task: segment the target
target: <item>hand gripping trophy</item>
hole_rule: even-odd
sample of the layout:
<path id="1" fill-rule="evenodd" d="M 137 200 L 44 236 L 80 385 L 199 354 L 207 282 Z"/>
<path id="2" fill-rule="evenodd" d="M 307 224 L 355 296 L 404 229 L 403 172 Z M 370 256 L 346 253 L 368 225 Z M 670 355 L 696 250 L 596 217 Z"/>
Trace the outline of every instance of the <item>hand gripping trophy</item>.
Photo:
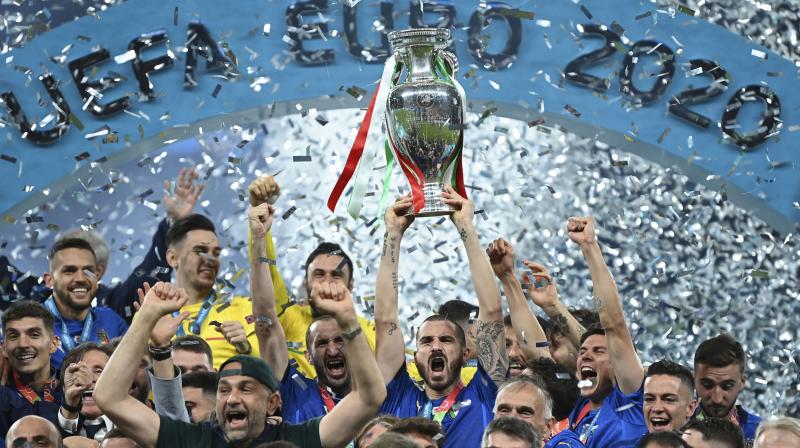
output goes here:
<path id="1" fill-rule="evenodd" d="M 395 159 L 410 183 L 414 205 L 413 214 L 418 217 L 439 216 L 451 213 L 450 207 L 443 203 L 440 196 L 446 182 L 451 184 L 462 196 L 466 197 L 461 166 L 466 100 L 463 89 L 456 79 L 457 61 L 453 54 L 444 50 L 449 44 L 450 33 L 448 29 L 420 28 L 388 33 L 393 53 L 387 60 L 379 86 L 372 99 L 349 155 L 345 168 L 328 201 L 328 207 L 332 211 L 354 172 L 356 177 L 348 208 L 351 217 L 358 218 L 366 191 L 369 171 L 374 151 L 365 151 L 365 145 L 370 134 L 381 134 L 380 122 L 384 120 L 387 131 L 385 150 L 387 165 L 381 209 L 386 200 L 391 169 Z"/>

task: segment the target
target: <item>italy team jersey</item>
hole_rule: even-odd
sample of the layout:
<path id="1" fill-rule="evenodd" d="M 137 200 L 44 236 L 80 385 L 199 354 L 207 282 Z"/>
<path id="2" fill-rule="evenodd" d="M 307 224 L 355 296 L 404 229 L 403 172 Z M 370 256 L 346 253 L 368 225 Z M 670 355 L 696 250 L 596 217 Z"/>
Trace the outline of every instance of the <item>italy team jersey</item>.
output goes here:
<path id="1" fill-rule="evenodd" d="M 480 448 L 482 435 L 485 428 L 493 418 L 493 409 L 498 388 L 480 365 L 473 379 L 459 393 L 452 408 L 445 415 L 441 423 L 446 435 L 444 448 Z M 406 365 L 403 365 L 387 386 L 387 397 L 378 414 L 388 414 L 403 418 L 423 416 L 425 408 L 437 408 L 445 399 L 428 400 L 426 394 L 410 377 Z"/>
<path id="2" fill-rule="evenodd" d="M 622 448 L 635 448 L 640 438 L 648 432 L 643 413 L 643 385 L 634 393 L 626 395 L 615 385 L 610 395 L 606 397 L 599 409 L 589 411 L 581 421 L 576 424 L 575 420 L 589 400 L 581 396 L 569 417 L 570 426 L 588 448 L 603 448 L 607 447 Z"/>
<path id="3" fill-rule="evenodd" d="M 326 415 L 330 411 L 328 407 L 337 405 L 341 398 L 336 397 L 326 388 L 329 400 L 323 397 L 322 392 L 316 380 L 308 378 L 298 371 L 292 362 L 287 368 L 279 386 L 279 390 L 282 401 L 281 411 L 284 421 L 291 424 L 299 424 L 308 420 Z"/>

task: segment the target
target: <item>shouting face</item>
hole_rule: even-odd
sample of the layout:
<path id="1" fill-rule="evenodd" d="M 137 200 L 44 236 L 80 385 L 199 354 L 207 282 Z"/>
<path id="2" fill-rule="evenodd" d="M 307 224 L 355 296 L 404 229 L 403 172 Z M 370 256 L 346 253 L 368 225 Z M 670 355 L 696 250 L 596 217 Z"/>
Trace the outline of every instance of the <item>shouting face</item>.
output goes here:
<path id="1" fill-rule="evenodd" d="M 220 378 L 217 390 L 217 401 L 216 408 L 217 420 L 229 443 L 244 442 L 252 441 L 263 432 L 270 404 L 273 393 L 263 384 L 251 377 L 239 375 L 231 375 Z M 241 369 L 241 364 L 237 362 L 231 362 L 225 366 L 225 370 L 236 369 Z"/>
<path id="2" fill-rule="evenodd" d="M 25 317 L 21 319 L 8 322 L 5 331 L 5 340 L 3 344 L 3 351 L 9 362 L 10 367 L 24 377 L 37 377 L 48 375 L 50 370 L 50 356 L 57 349 L 58 339 L 48 331 L 42 319 L 33 317 Z"/>
<path id="3" fill-rule="evenodd" d="M 523 373 L 523 372 L 526 367 L 526 359 L 519 345 L 516 333 L 512 326 L 505 326 L 505 344 L 509 362 L 509 371 L 508 373 L 510 377 L 515 377 Z"/>
<path id="4" fill-rule="evenodd" d="M 326 318 L 314 322 L 309 328 L 308 348 L 306 353 L 309 361 L 315 368 L 320 383 L 330 387 L 338 393 L 345 393 L 349 389 L 350 383 L 344 351 L 344 341 L 340 327 L 335 320 Z"/>
<path id="5" fill-rule="evenodd" d="M 699 363 L 695 365 L 695 385 L 700 401 L 700 405 L 706 416 L 724 418 L 730 414 L 736 402 L 738 395 L 744 388 L 746 384 L 741 365 L 735 363 L 724 367 L 716 367 L 705 364 Z"/>
<path id="6" fill-rule="evenodd" d="M 88 419 L 95 419 L 104 414 L 95 403 L 92 393 L 96 382 L 103 370 L 109 359 L 107 354 L 98 350 L 88 350 L 83 356 L 81 361 L 89 367 L 93 375 L 92 388 L 84 393 L 82 403 L 81 414 Z"/>
<path id="7" fill-rule="evenodd" d="M 670 375 L 654 375 L 646 378 L 644 385 L 644 416 L 649 432 L 676 431 L 683 427 L 694 413 L 697 403 L 693 398 L 689 387 L 678 377 Z"/>
<path id="8" fill-rule="evenodd" d="M 95 258 L 91 251 L 78 248 L 67 248 L 57 252 L 51 261 L 51 272 L 44 274 L 45 284 L 53 290 L 54 298 L 59 305 L 68 309 L 74 314 L 78 314 L 88 309 L 96 293 L 98 281 Z"/>
<path id="9" fill-rule="evenodd" d="M 457 381 L 460 375 L 461 368 L 468 358 L 469 351 L 464 348 L 458 339 L 454 323 L 442 320 L 426 321 L 420 326 L 417 337 L 417 350 L 415 354 L 415 360 L 418 370 L 426 385 L 434 391 L 444 391 Z"/>
<path id="10" fill-rule="evenodd" d="M 176 283 L 182 287 L 202 291 L 209 290 L 214 286 L 220 266 L 221 247 L 215 233 L 210 231 L 197 229 L 189 231 L 185 236 L 184 240 L 170 248 L 167 253 L 167 258 L 170 265 L 176 272 Z"/>
<path id="11" fill-rule="evenodd" d="M 581 395 L 595 402 L 601 401 L 612 391 L 614 375 L 606 345 L 606 339 L 604 335 L 599 334 L 595 334 L 586 338 L 579 351 L 577 376 Z"/>

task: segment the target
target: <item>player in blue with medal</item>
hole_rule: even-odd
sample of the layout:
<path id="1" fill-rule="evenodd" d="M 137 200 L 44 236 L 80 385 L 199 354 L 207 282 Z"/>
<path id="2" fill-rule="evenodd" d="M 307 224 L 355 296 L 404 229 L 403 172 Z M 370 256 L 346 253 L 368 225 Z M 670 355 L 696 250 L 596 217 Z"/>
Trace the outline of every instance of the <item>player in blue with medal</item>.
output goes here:
<path id="1" fill-rule="evenodd" d="M 451 216 L 465 247 L 480 308 L 477 327 L 478 371 L 467 386 L 460 381 L 461 369 L 470 357 L 463 329 L 455 323 L 437 315 L 427 318 L 417 330 L 415 361 L 424 383 L 421 389 L 408 375 L 405 363 L 405 344 L 398 318 L 398 266 L 401 238 L 414 218 L 405 215 L 412 205 L 411 195 L 399 198 L 385 213 L 386 235 L 377 279 L 375 312 L 376 332 L 376 354 L 381 372 L 387 384 L 387 398 L 379 413 L 392 414 L 402 418 L 419 416 L 433 420 L 441 424 L 446 434 L 445 447 L 480 447 L 482 432 L 492 419 L 492 411 L 497 391 L 497 384 L 505 379 L 508 367 L 503 319 L 498 286 L 473 224 L 474 206 L 472 202 L 460 196 L 451 187 L 446 187 L 443 197 L 444 202 L 456 209 Z"/>
<path id="2" fill-rule="evenodd" d="M 127 329 L 127 325 L 121 317 L 109 307 L 91 307 L 98 287 L 96 260 L 95 254 L 91 246 L 87 241 L 77 238 L 65 238 L 57 241 L 51 249 L 49 256 L 49 271 L 43 275 L 46 286 L 52 289 L 52 296 L 43 304 L 55 318 L 55 332 L 61 343 L 51 357 L 51 364 L 56 369 L 61 368 L 61 362 L 66 354 L 82 342 L 90 342 L 107 343 L 115 337 L 123 335 Z"/>
<path id="3" fill-rule="evenodd" d="M 592 327 L 583 334 L 577 363 L 579 384 L 581 396 L 569 418 L 570 429 L 579 434 L 580 440 L 589 448 L 613 447 L 617 448 L 636 447 L 638 440 L 648 431 L 643 416 L 643 384 L 645 373 L 627 327 L 616 285 L 605 263 L 595 232 L 594 219 L 590 217 L 569 218 L 567 230 L 570 240 L 579 245 L 590 270 L 596 302 L 602 328 Z"/>

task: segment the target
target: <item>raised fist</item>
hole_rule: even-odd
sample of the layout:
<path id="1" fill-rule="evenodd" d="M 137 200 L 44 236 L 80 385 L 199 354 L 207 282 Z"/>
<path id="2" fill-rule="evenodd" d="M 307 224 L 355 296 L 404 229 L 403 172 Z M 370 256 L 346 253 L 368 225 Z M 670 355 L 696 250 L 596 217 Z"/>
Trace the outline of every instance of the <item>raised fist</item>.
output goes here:
<path id="1" fill-rule="evenodd" d="M 350 290 L 339 282 L 324 282 L 315 284 L 312 288 L 311 297 L 312 302 L 317 311 L 322 314 L 332 315 L 335 318 L 342 328 L 350 328 L 358 323 Z M 347 322 L 347 326 L 342 324 Z"/>
<path id="2" fill-rule="evenodd" d="M 596 243 L 595 222 L 593 217 L 571 217 L 568 221 L 567 231 L 570 239 L 582 247 Z"/>
<path id="3" fill-rule="evenodd" d="M 264 238 L 269 230 L 271 226 L 274 214 L 274 207 L 267 203 L 262 203 L 257 206 L 251 206 L 248 211 L 248 221 L 250 230 L 253 237 L 260 238 Z"/>
<path id="4" fill-rule="evenodd" d="M 486 252 L 489 258 L 490 263 L 494 272 L 497 277 L 502 277 L 509 274 L 514 275 L 515 269 L 515 252 L 513 246 L 507 241 L 503 239 L 496 239 L 488 246 Z"/>
<path id="5" fill-rule="evenodd" d="M 141 305 L 140 313 L 150 313 L 159 318 L 162 316 L 178 311 L 188 301 L 188 296 L 183 288 L 179 288 L 171 283 L 159 282 L 152 287 L 147 292 Z"/>
<path id="6" fill-rule="evenodd" d="M 266 203 L 272 204 L 276 201 L 280 194 L 280 188 L 274 177 L 270 175 L 263 175 L 255 180 L 250 184 L 248 189 L 249 193 L 249 198 L 251 206 L 255 207 L 261 204 Z"/>

